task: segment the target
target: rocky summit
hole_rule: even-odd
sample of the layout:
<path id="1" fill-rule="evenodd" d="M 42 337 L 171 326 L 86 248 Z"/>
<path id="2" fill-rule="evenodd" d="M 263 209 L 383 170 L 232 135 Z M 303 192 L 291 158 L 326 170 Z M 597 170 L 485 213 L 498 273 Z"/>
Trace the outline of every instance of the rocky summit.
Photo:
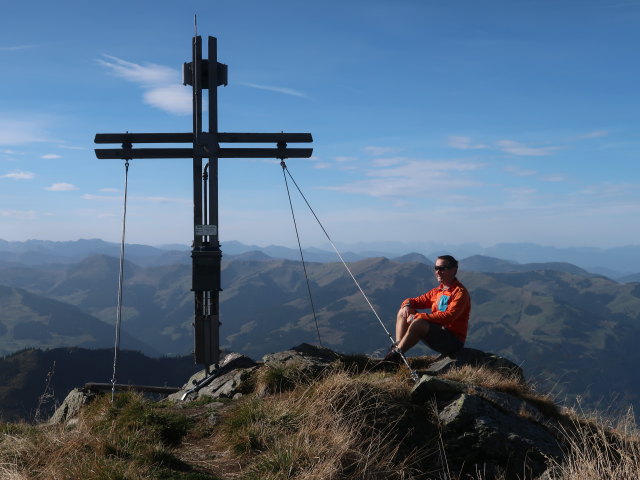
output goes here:
<path id="1" fill-rule="evenodd" d="M 408 360 L 420 379 L 414 383 L 405 365 L 393 371 L 377 369 L 381 361 L 361 355 L 343 355 L 326 348 L 303 344 L 289 350 L 266 355 L 259 361 L 234 353 L 228 354 L 215 372 L 208 377 L 203 370 L 191 377 L 182 388 L 159 403 L 165 411 L 186 412 L 201 430 L 198 438 L 172 449 L 181 462 L 188 463 L 196 449 L 211 461 L 187 467 L 207 478 L 345 478 L 546 479 L 580 478 L 567 476 L 565 464 L 576 461 L 576 449 L 585 449 L 585 435 L 593 440 L 589 448 L 627 448 L 615 431 L 596 425 L 557 405 L 547 396 L 535 391 L 526 381 L 521 368 L 506 358 L 474 349 L 464 349 L 454 357 L 416 357 Z M 76 428 L 88 421 L 85 411 L 101 397 L 87 387 L 72 391 L 50 421 L 50 427 Z M 280 474 L 242 477 L 241 472 L 262 472 L 266 465 Z M 595 437 L 609 439 L 605 442 L 595 441 Z"/>

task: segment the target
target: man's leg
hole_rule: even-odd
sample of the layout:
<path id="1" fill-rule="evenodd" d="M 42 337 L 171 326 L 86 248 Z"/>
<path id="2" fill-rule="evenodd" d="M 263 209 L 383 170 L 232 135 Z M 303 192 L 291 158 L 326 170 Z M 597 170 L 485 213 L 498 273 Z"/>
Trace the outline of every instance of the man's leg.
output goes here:
<path id="1" fill-rule="evenodd" d="M 398 310 L 396 321 L 396 342 L 400 342 L 405 335 L 409 327 L 409 317 L 415 313 L 416 313 L 416 309 L 403 307 Z"/>
<path id="2" fill-rule="evenodd" d="M 407 318 L 406 323 L 407 323 L 407 327 L 403 336 L 398 343 L 398 348 L 404 353 L 414 346 L 422 339 L 426 336 L 429 331 L 429 322 L 424 319 L 415 319 L 415 321 L 412 316 Z"/>
<path id="3" fill-rule="evenodd" d="M 404 336 L 407 330 L 409 325 L 407 321 L 408 316 L 406 308 L 400 308 L 397 314 L 396 325 L 396 342 L 400 342 L 400 341 Z"/>

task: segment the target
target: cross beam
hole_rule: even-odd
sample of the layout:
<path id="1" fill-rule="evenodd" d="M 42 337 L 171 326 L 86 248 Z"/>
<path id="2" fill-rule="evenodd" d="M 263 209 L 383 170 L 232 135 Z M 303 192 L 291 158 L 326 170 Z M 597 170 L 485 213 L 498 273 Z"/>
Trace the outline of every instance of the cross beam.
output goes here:
<path id="1" fill-rule="evenodd" d="M 221 253 L 218 234 L 218 158 L 309 158 L 312 154 L 312 148 L 289 148 L 288 143 L 311 143 L 312 139 L 311 133 L 238 133 L 218 132 L 217 87 L 227 84 L 227 65 L 217 62 L 217 38 L 208 36 L 208 59 L 202 59 L 202 40 L 200 36 L 194 36 L 192 44 L 192 62 L 183 64 L 183 85 L 192 85 L 193 131 L 188 133 L 97 133 L 94 140 L 96 144 L 121 144 L 121 148 L 102 148 L 94 150 L 98 159 L 114 159 L 191 158 L 193 162 L 194 224 L 192 251 L 192 290 L 195 296 L 195 362 L 206 366 L 207 374 L 211 364 L 218 366 L 220 357 L 219 340 L 219 293 L 221 289 Z M 208 131 L 202 131 L 202 90 L 208 90 Z M 133 144 L 178 144 L 182 143 L 192 144 L 190 148 L 133 148 Z M 219 143 L 232 143 L 249 144 L 258 143 L 275 144 L 276 148 L 227 147 L 221 148 Z M 203 158 L 208 160 L 203 170 Z"/>
<path id="2" fill-rule="evenodd" d="M 212 157 L 223 158 L 309 158 L 312 154 L 312 148 L 288 148 L 287 143 L 295 143 L 312 142 L 312 136 L 308 133 L 231 133 L 219 132 L 217 136 L 218 143 L 275 143 L 278 148 L 221 148 L 211 141 L 211 135 L 201 134 L 196 141 L 192 133 L 136 133 L 114 134 L 97 134 L 94 143 L 103 144 L 121 143 L 122 147 L 118 149 L 95 149 L 97 159 L 188 158 L 198 157 L 208 158 Z M 190 143 L 195 144 L 196 148 L 133 148 L 133 143 Z"/>

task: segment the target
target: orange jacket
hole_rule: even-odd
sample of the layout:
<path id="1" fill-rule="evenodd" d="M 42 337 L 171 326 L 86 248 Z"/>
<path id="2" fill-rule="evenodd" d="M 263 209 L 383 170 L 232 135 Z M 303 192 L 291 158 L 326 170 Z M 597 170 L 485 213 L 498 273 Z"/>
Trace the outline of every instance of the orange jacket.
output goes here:
<path id="1" fill-rule="evenodd" d="M 431 309 L 431 313 L 418 313 L 414 314 L 414 318 L 418 318 L 442 325 L 453 333 L 457 338 L 463 342 L 466 340 L 468 328 L 468 322 L 470 314 L 471 302 L 470 295 L 464 286 L 456 279 L 452 287 L 446 290 L 442 284 L 419 297 L 405 299 L 401 306 L 409 305 L 412 309 Z"/>

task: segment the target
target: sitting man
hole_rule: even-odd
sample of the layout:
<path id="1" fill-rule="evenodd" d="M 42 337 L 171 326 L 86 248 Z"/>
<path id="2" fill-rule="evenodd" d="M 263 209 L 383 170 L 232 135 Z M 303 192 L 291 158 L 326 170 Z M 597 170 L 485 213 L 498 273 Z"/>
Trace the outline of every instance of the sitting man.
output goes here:
<path id="1" fill-rule="evenodd" d="M 396 317 L 396 344 L 385 357 L 384 362 L 402 364 L 402 358 L 398 350 L 403 353 L 407 351 L 422 340 L 432 349 L 442 354 L 453 355 L 464 346 L 467 334 L 471 303 L 470 296 L 467 290 L 457 279 L 458 263 L 456 259 L 449 255 L 444 255 L 437 258 L 434 268 L 439 285 L 421 296 L 404 300 Z M 418 313 L 417 309 L 430 309 L 432 313 Z"/>

